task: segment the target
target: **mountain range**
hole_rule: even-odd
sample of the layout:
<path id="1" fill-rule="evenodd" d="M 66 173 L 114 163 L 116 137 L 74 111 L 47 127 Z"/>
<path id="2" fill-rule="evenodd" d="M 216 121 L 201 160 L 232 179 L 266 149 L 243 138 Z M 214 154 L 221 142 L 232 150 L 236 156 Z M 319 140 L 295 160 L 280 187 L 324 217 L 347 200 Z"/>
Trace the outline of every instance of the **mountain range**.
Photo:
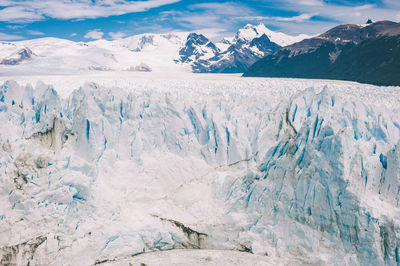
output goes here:
<path id="1" fill-rule="evenodd" d="M 309 37 L 303 34 L 298 36 L 290 36 L 282 33 L 276 32 L 270 30 L 262 24 L 256 26 L 248 24 L 243 28 L 238 30 L 237 34 L 232 38 L 225 38 L 219 43 L 215 44 L 208 39 L 204 35 L 193 33 L 189 34 L 184 47 L 179 51 L 180 59 L 176 62 L 188 63 L 191 65 L 193 72 L 208 73 L 206 72 L 217 73 L 240 73 L 245 71 L 254 63 L 265 56 L 269 55 L 278 50 L 282 47 Z"/>
<path id="2" fill-rule="evenodd" d="M 300 41 L 282 48 L 275 52 L 264 57 L 249 68 L 243 75 L 247 77 L 253 76 L 272 77 L 306 78 L 347 80 L 380 85 L 400 85 L 400 23 L 388 21 L 382 21 L 376 22 L 368 21 L 369 23 L 362 25 L 349 24 L 337 26 L 318 36 Z"/>
<path id="3" fill-rule="evenodd" d="M 256 25 L 248 24 L 237 32 L 235 36 L 227 38 L 215 43 L 202 34 L 197 33 L 177 32 L 162 34 L 141 34 L 114 41 L 100 40 L 89 42 L 76 42 L 55 38 L 43 38 L 14 42 L 0 42 L 0 72 L 5 75 L 13 75 L 17 73 L 73 73 L 84 70 L 95 71 L 141 71 L 174 72 L 180 71 L 205 73 L 209 72 L 218 73 L 243 73 L 251 65 L 265 56 L 271 54 L 280 48 L 310 37 L 306 35 L 292 36 L 270 30 L 262 24 Z"/>
<path id="4" fill-rule="evenodd" d="M 243 77 L 278 77 L 347 80 L 380 85 L 400 85 L 400 23 L 385 21 L 374 22 L 369 20 L 365 25 L 348 24 L 335 27 L 322 34 L 312 37 L 304 34 L 292 36 L 270 30 L 264 24 L 254 25 L 248 24 L 236 32 L 235 36 L 214 42 L 202 34 L 193 32 L 175 32 L 163 34 L 141 34 L 114 41 L 100 40 L 89 42 L 77 42 L 54 38 L 44 38 L 14 42 L 0 42 L 0 74 L 7 76 L 33 74 L 72 74 L 84 71 L 131 71 L 175 73 L 179 72 L 210 73 L 244 73 Z"/>

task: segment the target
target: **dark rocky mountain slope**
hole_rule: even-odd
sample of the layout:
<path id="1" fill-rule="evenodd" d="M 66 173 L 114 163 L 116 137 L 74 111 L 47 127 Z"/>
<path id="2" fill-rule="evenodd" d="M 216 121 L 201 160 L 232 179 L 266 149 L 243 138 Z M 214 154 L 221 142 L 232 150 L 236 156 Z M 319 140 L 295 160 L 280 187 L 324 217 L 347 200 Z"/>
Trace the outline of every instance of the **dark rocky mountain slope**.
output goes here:
<path id="1" fill-rule="evenodd" d="M 400 23 L 388 21 L 382 21 L 364 25 L 340 25 L 314 38 L 308 39 L 283 48 L 276 52 L 263 58 L 250 67 L 243 75 L 246 76 L 304 78 L 329 79 L 336 79 L 354 81 L 379 85 L 400 85 Z"/>

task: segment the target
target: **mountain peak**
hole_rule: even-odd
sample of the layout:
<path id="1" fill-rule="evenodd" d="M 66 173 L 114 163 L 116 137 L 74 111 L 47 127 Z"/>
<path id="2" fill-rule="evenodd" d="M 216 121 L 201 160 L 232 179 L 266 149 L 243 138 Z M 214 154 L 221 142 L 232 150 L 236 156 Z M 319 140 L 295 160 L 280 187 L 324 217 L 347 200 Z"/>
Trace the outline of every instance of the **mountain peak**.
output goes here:
<path id="1" fill-rule="evenodd" d="M 7 58 L 6 58 L 1 61 L 0 60 L 0 64 L 7 65 L 15 65 L 19 64 L 24 61 L 27 60 L 31 59 L 35 54 L 27 47 L 23 47 L 23 48 L 19 50 Z"/>
<path id="2" fill-rule="evenodd" d="M 245 25 L 244 28 L 253 28 L 254 26 L 255 25 L 249 23 Z"/>
<path id="3" fill-rule="evenodd" d="M 257 24 L 259 25 L 246 24 L 243 28 L 239 29 L 236 35 L 235 39 L 244 42 L 251 42 L 254 38 L 258 38 L 265 34 L 270 40 L 270 41 L 275 43 L 283 47 L 294 43 L 310 37 L 310 36 L 304 34 L 295 36 L 288 35 L 284 33 L 271 30 L 266 26 L 262 23 Z"/>
<path id="4" fill-rule="evenodd" d="M 206 38 L 203 34 L 191 33 L 190 33 L 187 38 L 187 41 L 190 41 L 196 44 L 202 45 L 207 43 L 209 42 L 208 38 Z"/>
<path id="5" fill-rule="evenodd" d="M 249 23 L 247 24 L 242 28 L 245 29 L 252 29 L 263 28 L 267 28 L 264 23 L 260 23 L 256 25 L 254 24 Z"/>
<path id="6" fill-rule="evenodd" d="M 246 24 L 243 28 L 239 29 L 236 35 L 236 39 L 239 40 L 247 42 L 251 41 L 255 38 L 259 38 L 260 37 L 264 34 L 270 37 L 272 31 L 267 28 L 263 23 L 259 23 L 258 25 L 248 24 Z"/>
<path id="7" fill-rule="evenodd" d="M 252 38 L 258 37 L 259 34 L 255 26 L 251 24 L 246 24 L 243 28 L 239 29 L 236 35 L 236 39 L 240 39 L 248 41 L 254 39 Z"/>

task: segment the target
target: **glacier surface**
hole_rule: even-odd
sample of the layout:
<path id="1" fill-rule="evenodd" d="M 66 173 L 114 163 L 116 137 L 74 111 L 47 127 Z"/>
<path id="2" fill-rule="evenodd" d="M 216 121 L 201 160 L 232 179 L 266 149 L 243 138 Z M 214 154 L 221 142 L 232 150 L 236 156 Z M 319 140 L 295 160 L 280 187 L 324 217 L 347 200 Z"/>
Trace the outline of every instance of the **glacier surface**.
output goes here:
<path id="1" fill-rule="evenodd" d="M 161 79 L 142 78 L 103 80 L 77 85 L 81 80 L 62 86 L 63 81 L 55 82 L 56 88 L 39 81 L 34 87 L 21 81 L 5 81 L 0 88 L 0 264 L 61 265 L 125 264 L 151 252 L 187 249 L 214 250 L 218 252 L 240 251 L 254 254 L 261 265 L 276 264 L 397 265 L 400 260 L 399 186 L 400 178 L 400 87 L 379 87 L 343 82 L 273 79 L 207 78 Z M 204 252 L 206 258 L 215 259 Z"/>

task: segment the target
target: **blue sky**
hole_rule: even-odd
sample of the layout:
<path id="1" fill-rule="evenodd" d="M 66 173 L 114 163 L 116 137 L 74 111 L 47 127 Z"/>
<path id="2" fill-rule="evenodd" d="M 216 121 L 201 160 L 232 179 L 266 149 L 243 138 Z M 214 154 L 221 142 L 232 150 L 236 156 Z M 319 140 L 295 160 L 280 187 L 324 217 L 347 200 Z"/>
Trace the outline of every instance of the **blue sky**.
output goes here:
<path id="1" fill-rule="evenodd" d="M 321 33 L 337 24 L 350 23 L 364 23 L 367 19 L 400 21 L 400 0 L 284 0 L 280 1 L 264 0 L 227 1 L 197 0 L 146 0 L 140 1 L 118 0 L 0 0 L 0 40 L 19 40 L 43 37 L 56 37 L 79 41 L 88 41 L 102 38 L 107 39 L 116 39 L 131 35 L 150 32 L 157 33 L 173 31 L 194 31 L 203 33 L 208 37 L 215 40 L 227 36 L 233 35 L 238 29 L 248 23 L 256 24 L 263 23 L 269 28 L 294 35 L 302 33 L 311 34 Z"/>

